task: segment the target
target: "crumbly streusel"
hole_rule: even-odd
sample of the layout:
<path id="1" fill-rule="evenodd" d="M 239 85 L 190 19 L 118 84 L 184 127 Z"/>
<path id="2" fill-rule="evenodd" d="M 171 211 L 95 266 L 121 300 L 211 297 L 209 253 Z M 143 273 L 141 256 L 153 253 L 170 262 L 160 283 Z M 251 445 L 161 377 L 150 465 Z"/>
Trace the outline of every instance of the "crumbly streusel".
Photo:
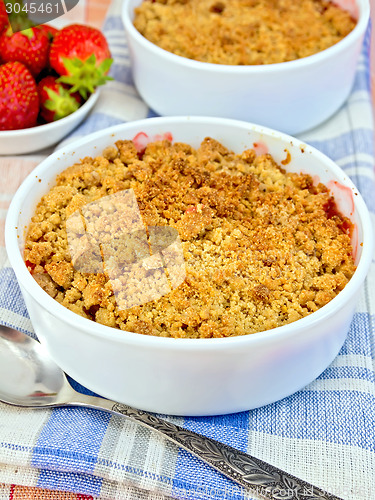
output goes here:
<path id="1" fill-rule="evenodd" d="M 186 58 L 209 63 L 233 65 L 255 65 L 285 62 L 305 57 L 321 51 L 335 44 L 347 35 L 354 27 L 356 23 L 348 12 L 325 0 L 229 0 L 145 0 L 135 11 L 134 25 L 141 34 L 153 43 L 168 51 Z"/>
<path id="2" fill-rule="evenodd" d="M 253 149 L 236 154 L 211 138 L 206 138 L 197 150 L 184 143 L 172 143 L 167 140 L 150 143 L 142 154 L 138 153 L 132 141 L 119 141 L 97 158 L 88 157 L 59 174 L 55 185 L 40 201 L 28 230 L 24 253 L 26 264 L 36 280 L 53 298 L 75 313 L 108 326 L 149 335 L 191 338 L 225 337 L 252 333 L 277 327 L 303 318 L 326 304 L 343 289 L 355 271 L 349 234 L 350 222 L 338 213 L 328 189 L 322 183 L 314 187 L 311 176 L 285 172 L 269 154 L 257 155 Z M 186 267 L 186 278 L 182 284 L 162 298 L 125 310 L 119 310 L 111 283 L 105 272 L 85 273 L 73 266 L 67 238 L 66 220 L 78 210 L 103 197 L 133 188 L 145 226 L 168 226 L 177 229 L 181 241 Z"/>

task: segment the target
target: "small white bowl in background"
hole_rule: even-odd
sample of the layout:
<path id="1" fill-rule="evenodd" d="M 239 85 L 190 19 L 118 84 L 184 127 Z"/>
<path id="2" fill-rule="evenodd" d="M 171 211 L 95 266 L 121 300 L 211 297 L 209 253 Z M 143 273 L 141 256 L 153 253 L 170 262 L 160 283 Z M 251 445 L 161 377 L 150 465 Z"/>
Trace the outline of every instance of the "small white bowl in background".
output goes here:
<path id="1" fill-rule="evenodd" d="M 283 131 L 290 134 L 297 134 L 317 126 L 335 113 L 348 97 L 354 81 L 355 73 L 364 35 L 369 21 L 370 9 L 368 0 L 353 0 L 350 4 L 352 15 L 358 14 L 358 21 L 353 31 L 346 36 L 343 40 L 321 52 L 298 60 L 274 64 L 247 66 L 235 66 L 206 63 L 188 59 L 169 52 L 152 43 L 140 34 L 133 25 L 134 8 L 140 5 L 143 0 L 124 0 L 122 12 L 122 17 L 127 37 L 135 85 L 143 99 L 154 111 L 163 116 L 190 115 L 223 117 L 248 121 Z M 347 0 L 336 0 L 335 4 L 347 8 L 348 4 Z"/>
<path id="2" fill-rule="evenodd" d="M 154 118 L 127 123 L 98 132 L 63 147 L 45 160 L 27 177 L 13 198 L 8 212 L 5 231 L 7 252 L 19 283 L 36 333 L 55 361 L 71 376 L 86 387 L 103 396 L 147 411 L 180 415 L 209 415 L 229 413 L 252 409 L 284 398 L 312 382 L 333 360 L 339 351 L 347 335 L 361 288 L 371 263 L 373 248 L 373 237 L 371 219 L 364 201 L 347 175 L 331 160 L 317 150 L 287 135 L 252 124 L 226 119 L 195 117 L 177 117 L 173 118 Z M 52 298 L 40 287 L 29 272 L 23 260 L 23 248 L 25 232 L 39 200 L 50 189 L 59 173 L 85 156 L 98 156 L 106 146 L 113 145 L 117 140 L 132 139 L 142 132 L 152 140 L 167 133 L 177 142 L 185 142 L 196 148 L 207 135 L 221 142 L 228 148 L 238 153 L 257 145 L 264 151 L 268 151 L 279 163 L 287 157 L 291 161 L 283 167 L 289 171 L 309 173 L 314 179 L 331 187 L 339 208 L 354 223 L 353 244 L 357 269 L 346 287 L 329 303 L 314 313 L 295 322 L 275 329 L 238 337 L 201 339 L 181 339 L 156 337 L 123 331 L 105 326 L 82 317 L 67 309 Z"/>
<path id="3" fill-rule="evenodd" d="M 76 128 L 87 116 L 92 110 L 98 99 L 100 92 L 97 91 L 89 97 L 88 100 L 73 113 L 59 120 L 49 123 L 25 129 L 4 131 L 0 131 L 0 155 L 14 155 L 27 154 L 47 148 L 56 144 Z"/>

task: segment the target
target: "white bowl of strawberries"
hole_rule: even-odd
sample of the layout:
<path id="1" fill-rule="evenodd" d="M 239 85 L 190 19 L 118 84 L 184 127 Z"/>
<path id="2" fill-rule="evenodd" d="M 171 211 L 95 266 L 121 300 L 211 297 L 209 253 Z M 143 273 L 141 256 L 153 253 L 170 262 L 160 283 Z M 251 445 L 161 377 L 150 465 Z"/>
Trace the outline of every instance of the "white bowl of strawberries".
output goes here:
<path id="1" fill-rule="evenodd" d="M 16 32 L 6 27 L 0 28 L 0 155 L 16 155 L 34 152 L 56 144 L 78 126 L 86 117 L 94 106 L 99 96 L 97 87 L 104 84 L 109 78 L 107 74 L 112 62 L 110 51 L 104 35 L 97 29 L 85 25 L 73 24 L 58 30 L 48 25 L 43 25 Z"/>

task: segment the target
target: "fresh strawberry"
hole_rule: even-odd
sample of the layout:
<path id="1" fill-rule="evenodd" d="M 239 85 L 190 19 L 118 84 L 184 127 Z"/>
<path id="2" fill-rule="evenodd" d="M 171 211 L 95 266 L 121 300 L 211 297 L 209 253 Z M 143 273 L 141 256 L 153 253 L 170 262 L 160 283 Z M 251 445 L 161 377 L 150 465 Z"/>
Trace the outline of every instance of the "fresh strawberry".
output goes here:
<path id="1" fill-rule="evenodd" d="M 52 41 L 59 30 L 48 24 L 43 24 L 38 26 L 38 28 L 42 31 L 48 36 L 50 41 Z"/>
<path id="2" fill-rule="evenodd" d="M 37 27 L 36 27 L 13 33 L 10 27 L 0 36 L 0 51 L 3 62 L 17 61 L 22 63 L 27 66 L 30 71 L 35 77 L 47 66 L 50 43 L 47 35 Z"/>
<path id="3" fill-rule="evenodd" d="M 36 125 L 39 109 L 39 100 L 36 83 L 31 73 L 22 63 L 16 62 L 10 62 L 0 66 L 0 130 L 12 130 L 32 127 Z"/>
<path id="4" fill-rule="evenodd" d="M 38 90 L 40 102 L 40 115 L 47 123 L 61 119 L 77 110 L 80 106 L 82 99 L 79 93 L 70 94 L 68 85 L 59 83 L 54 76 L 47 76 L 40 81 L 38 85 Z"/>
<path id="5" fill-rule="evenodd" d="M 0 34 L 8 27 L 9 23 L 8 17 L 5 5 L 3 1 L 4 0 L 0 0 Z"/>
<path id="6" fill-rule="evenodd" d="M 65 27 L 57 33 L 52 43 L 50 53 L 50 65 L 61 76 L 60 81 L 72 86 L 72 92 L 79 91 L 85 100 L 88 94 L 93 93 L 96 87 L 103 84 L 110 78 L 106 76 L 112 63 L 111 54 L 105 37 L 98 29 L 80 24 L 74 24 Z"/>

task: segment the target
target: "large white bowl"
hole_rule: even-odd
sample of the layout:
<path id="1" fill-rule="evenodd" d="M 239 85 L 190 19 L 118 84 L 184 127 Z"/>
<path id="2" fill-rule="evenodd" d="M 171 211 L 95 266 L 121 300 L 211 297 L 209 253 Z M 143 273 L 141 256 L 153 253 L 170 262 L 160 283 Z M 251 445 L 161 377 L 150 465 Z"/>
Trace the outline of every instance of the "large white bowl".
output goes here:
<path id="1" fill-rule="evenodd" d="M 56 144 L 76 128 L 87 116 L 91 112 L 97 101 L 99 96 L 99 91 L 97 91 L 79 108 L 73 113 L 57 121 L 25 129 L 4 131 L 0 131 L 0 155 L 15 155 L 31 153 L 37 151 L 47 148 Z"/>
<path id="2" fill-rule="evenodd" d="M 251 124 L 226 119 L 178 117 L 142 120 L 110 128 L 82 139 L 53 154 L 39 165 L 23 183 L 12 200 L 7 217 L 5 234 L 8 255 L 22 290 L 32 323 L 38 336 L 56 362 L 70 375 L 83 385 L 104 396 L 148 411 L 181 415 L 204 415 L 221 414 L 246 410 L 273 402 L 291 394 L 313 381 L 334 359 L 345 340 L 353 315 L 357 299 L 371 262 L 373 241 L 370 216 L 363 200 L 350 180 L 338 166 L 320 152 L 287 135 Z M 240 152 L 256 143 L 271 153 L 278 162 L 286 158 L 288 150 L 292 160 L 286 167 L 289 171 L 306 172 L 332 188 L 340 209 L 354 223 L 353 240 L 357 270 L 347 286 L 332 301 L 316 312 L 294 323 L 268 331 L 240 337 L 211 339 L 184 339 L 162 338 L 121 331 L 92 322 L 64 308 L 40 288 L 27 269 L 22 259 L 24 234 L 37 203 L 53 184 L 57 174 L 81 158 L 100 154 L 102 149 L 120 139 L 133 139 L 141 131 L 151 138 L 170 132 L 175 140 L 198 146 L 205 136 L 211 136 L 235 151 Z"/>
<path id="3" fill-rule="evenodd" d="M 124 0 L 122 12 L 122 17 L 127 36 L 135 85 L 145 102 L 160 115 L 167 116 L 186 115 L 213 116 L 244 120 L 270 127 L 292 134 L 301 133 L 319 124 L 335 113 L 347 98 L 353 85 L 357 63 L 365 31 L 368 24 L 370 8 L 368 0 L 336 0 L 335 3 L 346 8 L 351 5 L 353 15 L 358 15 L 358 23 L 352 32 L 337 44 L 317 54 L 298 60 L 276 64 L 247 66 L 234 66 L 205 63 L 178 56 L 160 48 L 143 37 L 133 26 L 134 8 L 141 4 L 141 0 Z"/>

